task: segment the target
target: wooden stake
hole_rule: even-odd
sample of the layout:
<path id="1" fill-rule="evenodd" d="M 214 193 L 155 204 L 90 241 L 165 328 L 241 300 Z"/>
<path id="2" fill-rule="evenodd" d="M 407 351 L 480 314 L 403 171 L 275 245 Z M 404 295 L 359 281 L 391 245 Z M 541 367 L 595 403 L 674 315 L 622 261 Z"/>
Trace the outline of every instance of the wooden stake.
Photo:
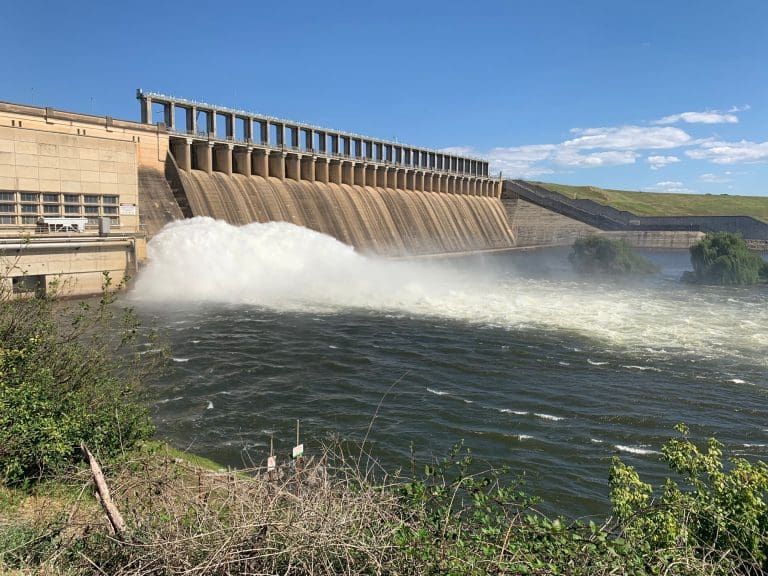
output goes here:
<path id="1" fill-rule="evenodd" d="M 126 531 L 126 525 L 121 514 L 111 498 L 109 489 L 100 466 L 98 462 L 85 445 L 81 442 L 81 449 L 87 457 L 94 479 L 96 486 L 99 500 L 115 533 L 120 536 L 124 536 Z"/>

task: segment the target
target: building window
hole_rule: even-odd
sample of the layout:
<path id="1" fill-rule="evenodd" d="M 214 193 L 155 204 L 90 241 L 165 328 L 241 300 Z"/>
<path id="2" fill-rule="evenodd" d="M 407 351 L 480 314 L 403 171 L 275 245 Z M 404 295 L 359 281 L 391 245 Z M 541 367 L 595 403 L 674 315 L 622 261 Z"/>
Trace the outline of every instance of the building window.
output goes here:
<path id="1" fill-rule="evenodd" d="M 23 214 L 38 213 L 39 209 L 37 204 L 22 204 L 21 207 L 21 211 Z"/>
<path id="2" fill-rule="evenodd" d="M 99 202 L 99 196 L 95 195 L 85 195 L 84 198 L 84 203 L 87 204 L 98 204 Z"/>
<path id="3" fill-rule="evenodd" d="M 80 199 L 79 195 L 65 194 L 64 197 L 64 202 L 67 203 L 79 203 Z"/>
<path id="4" fill-rule="evenodd" d="M 24 202 L 38 202 L 39 198 L 39 195 L 35 193 L 21 193 L 21 201 Z"/>
<path id="5" fill-rule="evenodd" d="M 11 192 L 0 192 L 0 201 L 15 201 L 15 193 Z"/>
<path id="6" fill-rule="evenodd" d="M 15 213 L 15 205 L 13 204 L 0 204 L 0 212 L 7 213 Z"/>
<path id="7" fill-rule="evenodd" d="M 59 203 L 59 194 L 43 194 L 43 202 L 50 203 Z"/>
<path id="8" fill-rule="evenodd" d="M 16 216 L 0 215 L 0 216 L 0 224 L 16 224 Z"/>
<path id="9" fill-rule="evenodd" d="M 106 205 L 117 205 L 118 203 L 118 196 L 103 196 L 102 202 Z"/>
<path id="10" fill-rule="evenodd" d="M 117 214 L 117 210 L 118 210 L 117 206 L 104 206 L 102 209 L 104 214 Z"/>
<path id="11" fill-rule="evenodd" d="M 45 275 L 31 275 L 27 276 L 14 277 L 12 280 L 12 287 L 13 293 L 19 294 L 24 293 L 35 293 L 39 295 L 44 295 L 46 287 L 46 279 Z"/>
<path id="12" fill-rule="evenodd" d="M 87 215 L 98 215 L 99 213 L 99 207 L 97 206 L 91 206 L 87 205 L 85 206 L 84 207 L 84 213 Z"/>
<path id="13" fill-rule="evenodd" d="M 68 205 L 64 207 L 66 215 L 67 214 L 79 214 L 80 212 L 80 206 Z"/>
<path id="14" fill-rule="evenodd" d="M 44 205 L 43 208 L 43 212 L 46 214 L 51 215 L 55 215 L 60 213 L 60 209 L 58 205 Z"/>

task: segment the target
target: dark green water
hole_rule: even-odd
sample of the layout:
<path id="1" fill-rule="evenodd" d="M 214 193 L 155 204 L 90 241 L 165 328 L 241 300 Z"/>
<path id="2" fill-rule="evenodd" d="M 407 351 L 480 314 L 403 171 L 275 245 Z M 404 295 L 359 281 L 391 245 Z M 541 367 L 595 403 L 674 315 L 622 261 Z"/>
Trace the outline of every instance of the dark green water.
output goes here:
<path id="1" fill-rule="evenodd" d="M 281 225 L 263 242 L 263 228 L 251 231 L 253 243 L 235 236 L 229 249 L 199 263 L 206 246 L 221 246 L 235 232 L 201 221 L 195 231 L 200 241 L 181 235 L 156 244 L 152 269 L 145 270 L 131 298 L 141 313 L 165 329 L 174 359 L 171 373 L 155 383 L 155 415 L 161 434 L 174 443 L 233 466 L 264 464 L 272 435 L 279 456 L 286 458 L 295 440 L 295 419 L 302 421 L 302 440 L 311 455 L 331 433 L 352 441 L 362 440 L 380 403 L 368 445 L 386 469 L 409 466 L 412 446 L 421 463 L 440 456 L 462 438 L 478 460 L 525 475 L 528 490 L 543 497 L 545 508 L 577 517 L 607 511 L 607 478 L 611 458 L 618 455 L 655 481 L 666 473 L 657 451 L 679 421 L 688 423 L 697 439 L 714 435 L 737 455 L 768 457 L 768 311 L 766 290 L 691 288 L 676 281 L 687 266 L 687 253 L 651 254 L 664 271 L 650 280 L 620 284 L 579 279 L 570 275 L 564 250 L 434 262 L 391 263 L 366 260 L 327 238 Z"/>

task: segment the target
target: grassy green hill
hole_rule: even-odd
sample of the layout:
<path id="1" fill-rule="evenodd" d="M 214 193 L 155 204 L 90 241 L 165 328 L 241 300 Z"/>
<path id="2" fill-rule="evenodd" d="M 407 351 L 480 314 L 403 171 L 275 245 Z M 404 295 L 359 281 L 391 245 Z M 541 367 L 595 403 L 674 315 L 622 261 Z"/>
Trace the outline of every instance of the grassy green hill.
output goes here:
<path id="1" fill-rule="evenodd" d="M 573 186 L 540 182 L 533 182 L 536 184 L 574 199 L 587 199 L 622 210 L 626 210 L 643 216 L 750 216 L 768 223 L 768 197 L 750 196 L 681 194 L 625 191 L 605 189 L 589 186 Z"/>

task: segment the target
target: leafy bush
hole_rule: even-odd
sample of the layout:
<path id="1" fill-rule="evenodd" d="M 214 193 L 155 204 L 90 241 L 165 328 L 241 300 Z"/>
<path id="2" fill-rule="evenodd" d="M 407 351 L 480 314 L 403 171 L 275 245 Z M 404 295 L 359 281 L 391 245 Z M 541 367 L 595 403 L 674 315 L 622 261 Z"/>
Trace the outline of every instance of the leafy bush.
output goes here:
<path id="1" fill-rule="evenodd" d="M 580 273 L 592 274 L 596 273 L 613 275 L 636 274 L 649 274 L 657 271 L 657 267 L 645 258 L 637 254 L 629 244 L 624 239 L 613 239 L 600 236 L 591 236 L 584 238 L 580 238 L 575 241 L 568 259 L 576 271 Z"/>
<path id="2" fill-rule="evenodd" d="M 672 479 L 666 479 L 660 498 L 655 499 L 651 485 L 642 482 L 634 469 L 615 458 L 610 476 L 611 500 L 627 541 L 642 554 L 683 557 L 687 555 L 716 562 L 725 573 L 764 573 L 768 566 L 768 465 L 761 461 L 753 464 L 741 458 L 734 458 L 724 463 L 722 457 L 722 445 L 714 439 L 709 439 L 706 451 L 700 451 L 688 438 L 688 429 L 680 424 L 681 438 L 672 439 L 663 446 L 662 453 L 672 471 L 681 477 L 682 486 Z"/>
<path id="3" fill-rule="evenodd" d="M 733 233 L 721 232 L 706 235 L 703 239 L 690 248 L 691 264 L 695 270 L 683 273 L 683 281 L 702 284 L 733 285 L 751 285 L 761 281 L 768 281 L 768 263 L 762 260 L 759 255 L 749 250 L 741 235 Z"/>
<path id="4" fill-rule="evenodd" d="M 8 293 L 0 293 L 0 481 L 9 484 L 28 484 L 82 460 L 79 446 L 83 442 L 102 458 L 108 458 L 131 446 L 138 440 L 149 437 L 153 431 L 147 409 L 139 400 L 141 374 L 120 361 L 122 348 L 135 333 L 135 323 L 129 314 L 126 318 L 125 331 L 116 330 L 110 306 L 112 299 L 107 278 L 104 295 L 96 306 L 83 302 L 78 306 L 47 296 L 18 300 Z"/>

